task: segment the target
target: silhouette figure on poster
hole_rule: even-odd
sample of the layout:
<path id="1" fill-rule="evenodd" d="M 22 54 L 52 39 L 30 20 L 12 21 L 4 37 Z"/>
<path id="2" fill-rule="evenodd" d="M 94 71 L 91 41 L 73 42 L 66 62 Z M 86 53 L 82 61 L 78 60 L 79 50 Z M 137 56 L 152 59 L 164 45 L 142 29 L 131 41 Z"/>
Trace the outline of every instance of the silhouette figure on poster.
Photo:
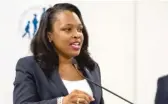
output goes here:
<path id="1" fill-rule="evenodd" d="M 29 39 L 31 34 L 30 33 L 30 21 L 28 21 L 25 28 L 25 33 L 21 36 L 24 37 L 27 33 L 29 35 Z"/>
<path id="2" fill-rule="evenodd" d="M 34 14 L 34 17 L 32 22 L 33 24 L 33 28 L 34 26 L 33 31 L 34 29 L 33 36 L 34 36 L 37 30 L 38 21 L 37 18 L 37 14 Z"/>

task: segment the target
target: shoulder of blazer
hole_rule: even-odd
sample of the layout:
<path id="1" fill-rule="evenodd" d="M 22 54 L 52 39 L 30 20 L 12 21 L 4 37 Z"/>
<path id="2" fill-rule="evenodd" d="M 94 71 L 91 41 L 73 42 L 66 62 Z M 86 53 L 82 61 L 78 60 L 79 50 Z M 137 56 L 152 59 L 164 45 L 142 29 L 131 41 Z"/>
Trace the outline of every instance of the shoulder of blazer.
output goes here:
<path id="1" fill-rule="evenodd" d="M 165 90 L 163 91 L 168 92 L 168 75 L 164 75 L 164 76 L 158 78 L 157 84 L 158 88 L 161 88 L 161 90 Z"/>
<path id="2" fill-rule="evenodd" d="M 34 68 L 35 65 L 36 67 L 36 63 L 33 56 L 25 56 L 27 57 L 23 57 L 18 60 L 15 68 L 16 72 L 14 83 L 14 84 L 19 83 L 25 80 L 27 80 L 27 78 L 30 79 L 34 78 L 33 77 L 34 70 L 33 72 Z"/>
<path id="3" fill-rule="evenodd" d="M 18 60 L 16 66 L 16 70 L 19 69 L 23 71 L 31 71 L 32 68 L 30 68 L 36 65 L 36 60 L 35 62 L 34 56 L 25 56 L 27 57 L 23 57 Z"/>
<path id="4" fill-rule="evenodd" d="M 158 78 L 158 82 L 163 81 L 163 82 L 167 82 L 168 84 L 168 75 L 163 75 L 165 76 L 162 76 Z"/>

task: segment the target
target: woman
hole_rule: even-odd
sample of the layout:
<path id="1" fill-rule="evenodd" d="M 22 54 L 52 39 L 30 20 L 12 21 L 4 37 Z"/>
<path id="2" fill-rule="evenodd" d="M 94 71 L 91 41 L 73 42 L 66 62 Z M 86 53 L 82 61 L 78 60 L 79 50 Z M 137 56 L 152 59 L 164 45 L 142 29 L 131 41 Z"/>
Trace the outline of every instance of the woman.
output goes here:
<path id="1" fill-rule="evenodd" d="M 46 11 L 42 16 L 38 30 L 31 43 L 31 50 L 34 56 L 29 56 L 19 59 L 16 66 L 16 77 L 14 82 L 13 101 L 14 104 L 105 104 L 102 96 L 102 89 L 96 86 L 92 83 L 86 79 L 91 80 L 99 84 L 101 84 L 100 70 L 98 64 L 89 56 L 88 49 L 88 34 L 85 26 L 80 12 L 78 8 L 74 5 L 67 3 L 59 3 L 48 9 Z"/>

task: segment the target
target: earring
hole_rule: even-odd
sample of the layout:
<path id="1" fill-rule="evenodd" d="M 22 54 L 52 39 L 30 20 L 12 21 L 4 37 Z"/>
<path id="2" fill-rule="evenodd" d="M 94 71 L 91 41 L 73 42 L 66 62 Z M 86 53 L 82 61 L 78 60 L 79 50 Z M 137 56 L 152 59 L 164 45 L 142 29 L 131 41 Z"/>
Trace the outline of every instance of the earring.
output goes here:
<path id="1" fill-rule="evenodd" d="M 49 39 L 50 44 L 51 42 L 53 41 Z"/>

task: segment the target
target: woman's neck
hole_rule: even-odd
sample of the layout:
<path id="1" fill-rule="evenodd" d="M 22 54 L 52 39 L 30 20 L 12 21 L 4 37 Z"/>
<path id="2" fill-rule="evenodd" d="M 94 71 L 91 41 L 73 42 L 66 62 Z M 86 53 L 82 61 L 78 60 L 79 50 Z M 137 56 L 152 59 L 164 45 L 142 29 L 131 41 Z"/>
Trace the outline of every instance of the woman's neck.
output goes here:
<path id="1" fill-rule="evenodd" d="M 59 65 L 70 65 L 71 64 L 72 66 L 72 58 L 68 58 L 61 56 L 59 56 Z"/>

